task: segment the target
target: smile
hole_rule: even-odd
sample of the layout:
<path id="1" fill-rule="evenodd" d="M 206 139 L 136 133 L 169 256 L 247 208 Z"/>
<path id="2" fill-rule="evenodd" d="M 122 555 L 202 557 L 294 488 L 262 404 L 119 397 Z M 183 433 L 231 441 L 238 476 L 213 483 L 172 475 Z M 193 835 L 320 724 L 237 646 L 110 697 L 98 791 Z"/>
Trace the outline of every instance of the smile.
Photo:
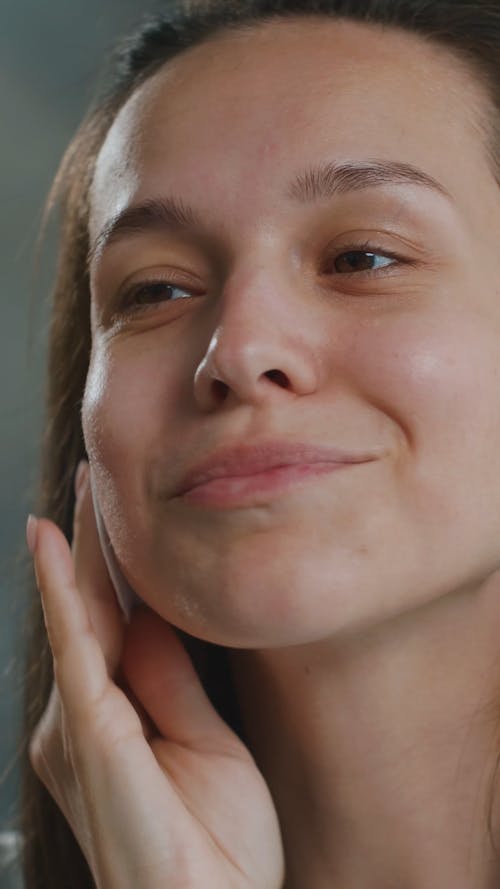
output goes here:
<path id="1" fill-rule="evenodd" d="M 269 501 L 269 497 L 277 497 L 293 487 L 322 475 L 376 459 L 375 453 L 350 451 L 331 444 L 320 444 L 277 439 L 248 443 L 234 442 L 214 451 L 188 470 L 175 493 L 182 501 L 194 505 L 222 508 L 253 505 Z"/>

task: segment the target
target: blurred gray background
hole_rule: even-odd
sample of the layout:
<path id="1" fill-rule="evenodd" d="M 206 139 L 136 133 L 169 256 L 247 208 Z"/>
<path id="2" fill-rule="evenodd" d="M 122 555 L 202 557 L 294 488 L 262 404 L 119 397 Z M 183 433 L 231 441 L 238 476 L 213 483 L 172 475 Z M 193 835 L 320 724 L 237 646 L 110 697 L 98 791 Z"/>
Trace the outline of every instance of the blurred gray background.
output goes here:
<path id="1" fill-rule="evenodd" d="M 47 245 L 40 270 L 35 269 L 34 248 L 44 200 L 64 149 L 75 130 L 89 102 L 100 70 L 116 38 L 132 29 L 145 14 L 169 4 L 144 0 L 29 0 L 0 0 L 0 157 L 1 203 L 0 224 L 1 336 L 0 473 L 2 504 L 0 521 L 0 832 L 14 828 L 18 787 L 17 753 L 21 691 L 23 599 L 24 579 L 28 570 L 24 541 L 25 519 L 33 504 L 41 430 L 47 314 L 45 305 L 53 266 L 54 246 Z"/>

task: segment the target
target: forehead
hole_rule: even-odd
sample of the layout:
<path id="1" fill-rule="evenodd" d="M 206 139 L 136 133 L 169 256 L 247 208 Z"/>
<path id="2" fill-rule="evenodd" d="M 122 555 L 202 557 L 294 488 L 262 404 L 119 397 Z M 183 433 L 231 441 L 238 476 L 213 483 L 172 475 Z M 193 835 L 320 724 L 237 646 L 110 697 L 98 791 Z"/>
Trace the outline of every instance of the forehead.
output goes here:
<path id="1" fill-rule="evenodd" d="M 491 177 L 480 120 L 484 119 L 488 101 L 469 71 L 446 50 L 406 32 L 350 22 L 305 18 L 264 24 L 241 32 L 226 32 L 174 58 L 132 95 L 113 124 L 98 158 L 91 200 L 91 234 L 95 235 L 103 224 L 136 200 L 157 197 L 159 188 L 209 205 L 246 201 L 249 211 L 278 187 L 294 170 L 326 159 L 336 163 L 382 158 L 420 166 L 464 202 L 473 199 L 482 184 L 491 191 Z"/>

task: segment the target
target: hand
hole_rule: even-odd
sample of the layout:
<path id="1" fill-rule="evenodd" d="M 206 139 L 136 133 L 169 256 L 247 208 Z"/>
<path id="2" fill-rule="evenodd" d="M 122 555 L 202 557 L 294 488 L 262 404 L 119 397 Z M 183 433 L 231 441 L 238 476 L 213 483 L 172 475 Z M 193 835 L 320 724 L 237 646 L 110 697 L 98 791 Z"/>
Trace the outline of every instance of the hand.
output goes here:
<path id="1" fill-rule="evenodd" d="M 73 555 L 60 529 L 44 518 L 31 527 L 30 539 L 54 663 L 54 684 L 50 699 L 29 746 L 32 765 L 66 817 L 89 864 L 98 889 L 259 889 L 277 889 L 284 884 L 283 853 L 277 817 L 268 788 L 247 748 L 218 715 L 206 695 L 188 655 L 172 628 L 154 612 L 144 607 L 133 612 L 130 625 L 124 623 L 105 567 L 95 523 L 87 469 L 79 488 L 75 517 Z M 123 675 L 126 681 L 119 684 L 116 676 Z"/>

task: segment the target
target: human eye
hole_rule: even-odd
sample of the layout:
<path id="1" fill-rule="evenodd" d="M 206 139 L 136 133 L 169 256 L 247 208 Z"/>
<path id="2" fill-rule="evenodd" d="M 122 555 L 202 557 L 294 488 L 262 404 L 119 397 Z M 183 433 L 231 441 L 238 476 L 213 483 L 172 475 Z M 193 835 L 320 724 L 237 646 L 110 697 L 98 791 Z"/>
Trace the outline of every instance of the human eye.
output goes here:
<path id="1" fill-rule="evenodd" d="M 171 302 L 183 299 L 188 299 L 192 297 L 192 292 L 185 287 L 168 280 L 153 279 L 140 282 L 128 288 L 122 296 L 121 303 L 123 309 L 133 311 L 139 311 L 166 302 Z"/>
<path id="2" fill-rule="evenodd" d="M 348 274 L 362 272 L 371 272 L 391 266 L 397 261 L 393 257 L 389 257 L 383 254 L 365 251 L 349 251 L 342 254 L 335 260 L 334 265 L 335 271 L 339 274 Z"/>
<path id="3" fill-rule="evenodd" d="M 348 245 L 337 247 L 332 255 L 328 259 L 323 269 L 323 273 L 339 275 L 379 275 L 387 272 L 395 266 L 400 265 L 406 261 L 398 255 L 382 247 L 369 243 Z"/>

